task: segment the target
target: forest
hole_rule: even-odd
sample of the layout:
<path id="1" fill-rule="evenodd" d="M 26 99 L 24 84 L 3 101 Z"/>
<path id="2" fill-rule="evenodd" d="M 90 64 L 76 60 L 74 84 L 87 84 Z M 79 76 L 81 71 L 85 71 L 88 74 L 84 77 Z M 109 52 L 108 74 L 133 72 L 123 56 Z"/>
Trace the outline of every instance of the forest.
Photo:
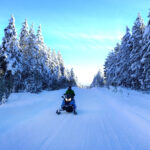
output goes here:
<path id="1" fill-rule="evenodd" d="M 30 28 L 28 26 L 27 19 L 23 22 L 20 34 L 17 36 L 15 25 L 15 20 L 14 16 L 11 16 L 8 26 L 4 29 L 4 36 L 0 48 L 0 99 L 4 102 L 12 92 L 22 92 L 24 91 L 34 93 L 40 92 L 42 90 L 53 90 L 67 87 L 68 85 L 75 86 L 77 85 L 77 79 L 74 73 L 73 69 L 69 70 L 65 67 L 63 59 L 60 51 L 56 52 L 54 49 L 52 50 L 45 45 L 41 30 L 41 24 L 38 28 L 36 35 L 32 24 Z"/>

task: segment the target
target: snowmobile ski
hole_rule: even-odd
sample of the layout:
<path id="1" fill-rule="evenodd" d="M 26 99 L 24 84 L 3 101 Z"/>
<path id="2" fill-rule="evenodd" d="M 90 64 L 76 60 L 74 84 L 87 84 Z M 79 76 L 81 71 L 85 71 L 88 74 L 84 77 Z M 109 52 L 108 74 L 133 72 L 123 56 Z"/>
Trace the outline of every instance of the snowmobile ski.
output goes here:
<path id="1" fill-rule="evenodd" d="M 58 110 L 56 110 L 56 114 L 60 115 L 62 113 Z"/>

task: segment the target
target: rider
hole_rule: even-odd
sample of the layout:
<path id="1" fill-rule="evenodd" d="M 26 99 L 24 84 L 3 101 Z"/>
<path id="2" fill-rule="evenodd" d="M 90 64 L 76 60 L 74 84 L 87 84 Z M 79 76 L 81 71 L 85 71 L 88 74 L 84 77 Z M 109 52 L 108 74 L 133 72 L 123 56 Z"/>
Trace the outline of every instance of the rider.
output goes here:
<path id="1" fill-rule="evenodd" d="M 64 95 L 71 95 L 72 101 L 71 99 L 70 105 L 73 105 L 75 115 L 76 114 L 77 114 L 76 110 L 76 106 L 74 98 L 75 94 L 71 87 L 70 85 Z M 61 106 L 62 110 L 65 104 L 65 101 L 63 101 Z"/>
<path id="2" fill-rule="evenodd" d="M 71 86 L 69 86 L 65 94 L 63 95 L 68 95 L 68 94 L 72 96 L 73 99 L 75 95 L 74 91 L 73 91 Z"/>

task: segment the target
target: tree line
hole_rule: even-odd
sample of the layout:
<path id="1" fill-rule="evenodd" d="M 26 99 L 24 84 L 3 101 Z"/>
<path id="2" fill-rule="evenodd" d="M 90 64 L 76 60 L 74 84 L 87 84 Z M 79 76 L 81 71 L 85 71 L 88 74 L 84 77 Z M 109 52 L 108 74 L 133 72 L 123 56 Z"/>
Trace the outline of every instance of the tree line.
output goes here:
<path id="1" fill-rule="evenodd" d="M 106 59 L 104 66 L 104 74 L 106 85 L 121 86 L 134 89 L 141 90 L 150 90 L 150 12 L 148 16 L 149 20 L 147 26 L 145 26 L 142 18 L 140 14 L 139 13 L 137 17 L 132 28 L 132 30 L 130 34 L 130 30 L 127 26 L 126 31 L 126 32 L 121 41 L 121 44 L 117 44 L 113 51 L 109 53 L 108 57 Z"/>
<path id="2" fill-rule="evenodd" d="M 4 30 L 4 36 L 0 48 L 0 102 L 5 101 L 8 97 L 10 93 L 15 92 L 20 92 L 25 91 L 35 93 L 39 92 L 42 90 L 51 90 L 55 89 L 64 88 L 68 86 L 68 85 L 75 86 L 77 85 L 77 79 L 74 73 L 73 69 L 69 70 L 64 66 L 64 62 L 60 51 L 56 52 L 55 50 L 51 50 L 44 42 L 41 30 L 41 26 L 39 26 L 36 35 L 34 31 L 33 24 L 29 30 L 27 20 L 24 21 L 22 25 L 21 31 L 18 38 L 15 26 L 15 19 L 12 15 L 7 26 Z"/>

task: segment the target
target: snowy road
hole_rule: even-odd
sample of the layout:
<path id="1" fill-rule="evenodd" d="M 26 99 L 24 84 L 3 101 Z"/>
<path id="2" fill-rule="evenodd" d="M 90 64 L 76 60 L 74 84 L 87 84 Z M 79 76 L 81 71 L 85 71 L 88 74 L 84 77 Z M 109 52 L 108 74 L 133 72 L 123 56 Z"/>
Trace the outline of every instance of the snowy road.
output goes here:
<path id="1" fill-rule="evenodd" d="M 37 95 L 24 93 L 16 94 L 11 95 L 9 103 L 0 107 L 0 150 L 150 150 L 150 95 L 127 90 L 120 90 L 116 93 L 104 88 L 90 89 L 81 89 L 75 88 L 76 97 L 76 101 L 78 108 L 78 115 L 69 114 L 65 113 L 58 116 L 54 113 L 61 103 L 61 96 L 65 90 L 61 90 L 49 92 L 43 92 Z"/>

